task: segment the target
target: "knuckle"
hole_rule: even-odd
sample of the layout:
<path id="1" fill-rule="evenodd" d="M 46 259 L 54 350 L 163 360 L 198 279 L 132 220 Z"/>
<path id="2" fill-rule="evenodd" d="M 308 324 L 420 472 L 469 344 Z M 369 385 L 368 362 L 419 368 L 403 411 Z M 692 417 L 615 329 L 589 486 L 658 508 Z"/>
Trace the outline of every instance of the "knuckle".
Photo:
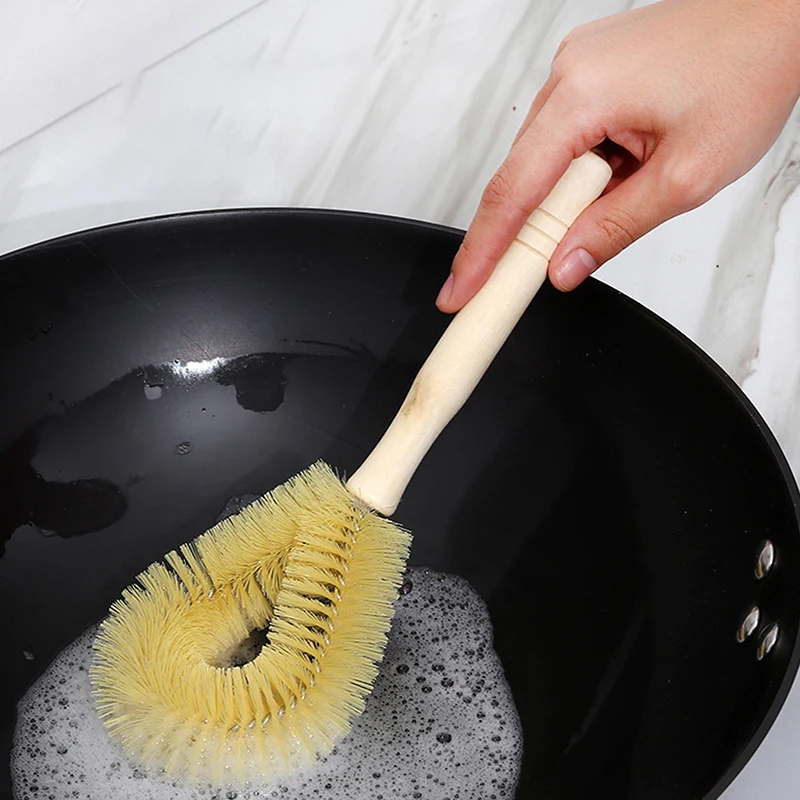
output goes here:
<path id="1" fill-rule="evenodd" d="M 560 64 L 564 54 L 567 49 L 573 43 L 575 32 L 571 30 L 561 41 L 552 60 L 552 65 L 557 68 Z"/>
<path id="2" fill-rule="evenodd" d="M 621 209 L 615 209 L 610 211 L 602 218 L 598 220 L 597 225 L 603 236 L 617 252 L 623 250 L 635 241 L 637 226 L 635 220 L 631 214 Z"/>
<path id="3" fill-rule="evenodd" d="M 673 166 L 664 175 L 664 192 L 669 203 L 676 207 L 681 207 L 690 201 L 696 191 L 696 175 L 691 167 L 685 163 Z"/>
<path id="4" fill-rule="evenodd" d="M 699 163 L 685 161 L 671 166 L 665 172 L 663 179 L 664 186 L 662 190 L 667 201 L 672 208 L 685 211 L 700 205 L 710 198 L 713 194 L 711 187 L 714 182 L 708 173 L 708 169 L 706 165 Z"/>
<path id="5" fill-rule="evenodd" d="M 582 61 L 570 60 L 564 67 L 560 78 L 562 90 L 566 92 L 573 102 L 582 103 L 584 98 L 589 99 L 593 97 L 593 86 L 596 72 L 588 68 Z"/>
<path id="6" fill-rule="evenodd" d="M 604 96 L 598 83 L 598 69 L 585 59 L 579 49 L 566 49 L 553 66 L 551 72 L 558 84 L 559 92 L 568 106 L 577 108 L 589 104 L 593 104 L 597 96 Z"/>
<path id="7" fill-rule="evenodd" d="M 457 257 L 454 261 L 452 271 L 458 275 L 465 271 L 465 265 L 474 262 L 477 258 L 479 254 L 480 248 L 474 241 L 475 236 L 474 232 L 471 228 L 462 240 Z"/>
<path id="8" fill-rule="evenodd" d="M 595 23 L 589 22 L 577 26 L 572 29 L 563 37 L 553 58 L 553 63 L 558 62 L 565 52 L 572 51 L 579 42 L 591 34 Z"/>
<path id="9" fill-rule="evenodd" d="M 511 205 L 515 205 L 516 189 L 508 166 L 504 163 L 492 177 L 485 188 L 481 201 L 484 207 L 488 210 L 496 210 Z"/>

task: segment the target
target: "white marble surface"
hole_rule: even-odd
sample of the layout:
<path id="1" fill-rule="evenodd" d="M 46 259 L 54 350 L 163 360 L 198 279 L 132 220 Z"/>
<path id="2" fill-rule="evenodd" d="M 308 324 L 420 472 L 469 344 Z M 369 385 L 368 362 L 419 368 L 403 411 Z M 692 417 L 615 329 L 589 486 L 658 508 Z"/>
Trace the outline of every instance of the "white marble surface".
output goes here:
<path id="1" fill-rule="evenodd" d="M 561 39 L 574 25 L 642 3 L 602 0 L 349 0 L 343 4 L 318 0 L 104 0 L 4 0 L 0 5 L 0 253 L 65 232 L 121 219 L 188 209 L 258 205 L 325 206 L 395 214 L 466 227 L 483 187 L 505 153 Z M 800 360 L 797 356 L 800 331 L 800 115 L 796 112 L 775 147 L 752 172 L 700 209 L 662 226 L 601 270 L 600 277 L 655 310 L 702 346 L 735 378 L 771 425 L 795 470 L 800 475 Z M 800 795 L 800 770 L 793 755 L 800 750 L 800 691 L 795 691 L 764 746 L 724 797 L 729 800 L 768 796 L 782 800 Z"/>

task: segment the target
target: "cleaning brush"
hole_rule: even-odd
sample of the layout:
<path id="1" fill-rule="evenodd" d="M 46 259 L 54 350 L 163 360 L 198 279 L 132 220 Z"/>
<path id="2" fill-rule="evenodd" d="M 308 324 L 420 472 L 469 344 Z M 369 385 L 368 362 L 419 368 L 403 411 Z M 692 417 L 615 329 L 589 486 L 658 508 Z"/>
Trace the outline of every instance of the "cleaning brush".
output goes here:
<path id="1" fill-rule="evenodd" d="M 573 161 L 557 185 L 525 224 L 480 292 L 455 316 L 420 371 L 393 422 L 362 466 L 344 483 L 329 466 L 319 462 L 145 570 L 112 606 L 96 637 L 90 675 L 99 716 L 110 735 L 135 762 L 195 781 L 226 783 L 276 779 L 329 753 L 363 709 L 378 672 L 410 546 L 410 534 L 389 519 L 425 453 L 466 400 L 544 281 L 550 256 L 575 217 L 601 194 L 612 173 L 606 162 L 592 152 Z"/>

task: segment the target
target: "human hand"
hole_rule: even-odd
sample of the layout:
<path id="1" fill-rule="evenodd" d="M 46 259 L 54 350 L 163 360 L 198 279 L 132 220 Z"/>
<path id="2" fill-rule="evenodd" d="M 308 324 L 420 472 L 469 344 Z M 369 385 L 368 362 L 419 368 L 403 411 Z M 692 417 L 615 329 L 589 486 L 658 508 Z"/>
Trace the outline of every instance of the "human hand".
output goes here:
<path id="1" fill-rule="evenodd" d="M 652 5 L 604 18 L 575 29 L 564 39 L 552 63 L 550 76 L 536 97 L 507 156 L 483 194 L 480 204 L 436 303 L 443 312 L 456 312 L 478 291 L 528 216 L 548 194 L 573 158 L 603 143 L 615 173 L 603 196 L 581 214 L 550 259 L 549 278 L 555 287 L 566 292 L 576 287 L 599 266 L 664 221 L 698 206 L 753 167 L 774 143 L 800 95 L 800 2 L 796 0 L 663 0 Z"/>

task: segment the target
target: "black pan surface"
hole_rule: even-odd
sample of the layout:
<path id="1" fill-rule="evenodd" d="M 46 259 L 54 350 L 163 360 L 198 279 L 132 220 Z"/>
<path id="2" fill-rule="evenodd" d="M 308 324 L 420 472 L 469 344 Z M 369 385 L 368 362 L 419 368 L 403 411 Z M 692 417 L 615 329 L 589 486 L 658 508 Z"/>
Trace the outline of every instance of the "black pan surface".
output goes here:
<path id="1" fill-rule="evenodd" d="M 525 754 L 518 797 L 653 800 L 716 798 L 742 767 L 770 727 L 797 670 L 800 608 L 798 491 L 772 434 L 740 391 L 705 355 L 667 324 L 601 282 L 591 281 L 567 296 L 544 286 L 478 389 L 424 461 L 395 517 L 414 532 L 412 563 L 463 575 L 488 602 L 497 644 L 525 728 Z M 0 542 L 0 627 L 5 675 L 0 696 L 0 795 L 9 793 L 8 756 L 17 699 L 60 650 L 99 617 L 139 570 L 211 525 L 232 496 L 263 493 L 321 457 L 345 473 L 354 470 L 383 432 L 447 320 L 432 303 L 462 236 L 460 231 L 398 219 L 330 211 L 247 210 L 186 215 L 135 222 L 66 237 L 0 259 L 0 362 L 4 376 L 0 428 Z M 775 546 L 775 567 L 760 581 L 753 572 L 764 539 Z M 744 644 L 735 637 L 744 613 L 757 603 L 761 622 Z M 756 659 L 760 636 L 777 621 L 779 642 L 763 660 Z"/>

